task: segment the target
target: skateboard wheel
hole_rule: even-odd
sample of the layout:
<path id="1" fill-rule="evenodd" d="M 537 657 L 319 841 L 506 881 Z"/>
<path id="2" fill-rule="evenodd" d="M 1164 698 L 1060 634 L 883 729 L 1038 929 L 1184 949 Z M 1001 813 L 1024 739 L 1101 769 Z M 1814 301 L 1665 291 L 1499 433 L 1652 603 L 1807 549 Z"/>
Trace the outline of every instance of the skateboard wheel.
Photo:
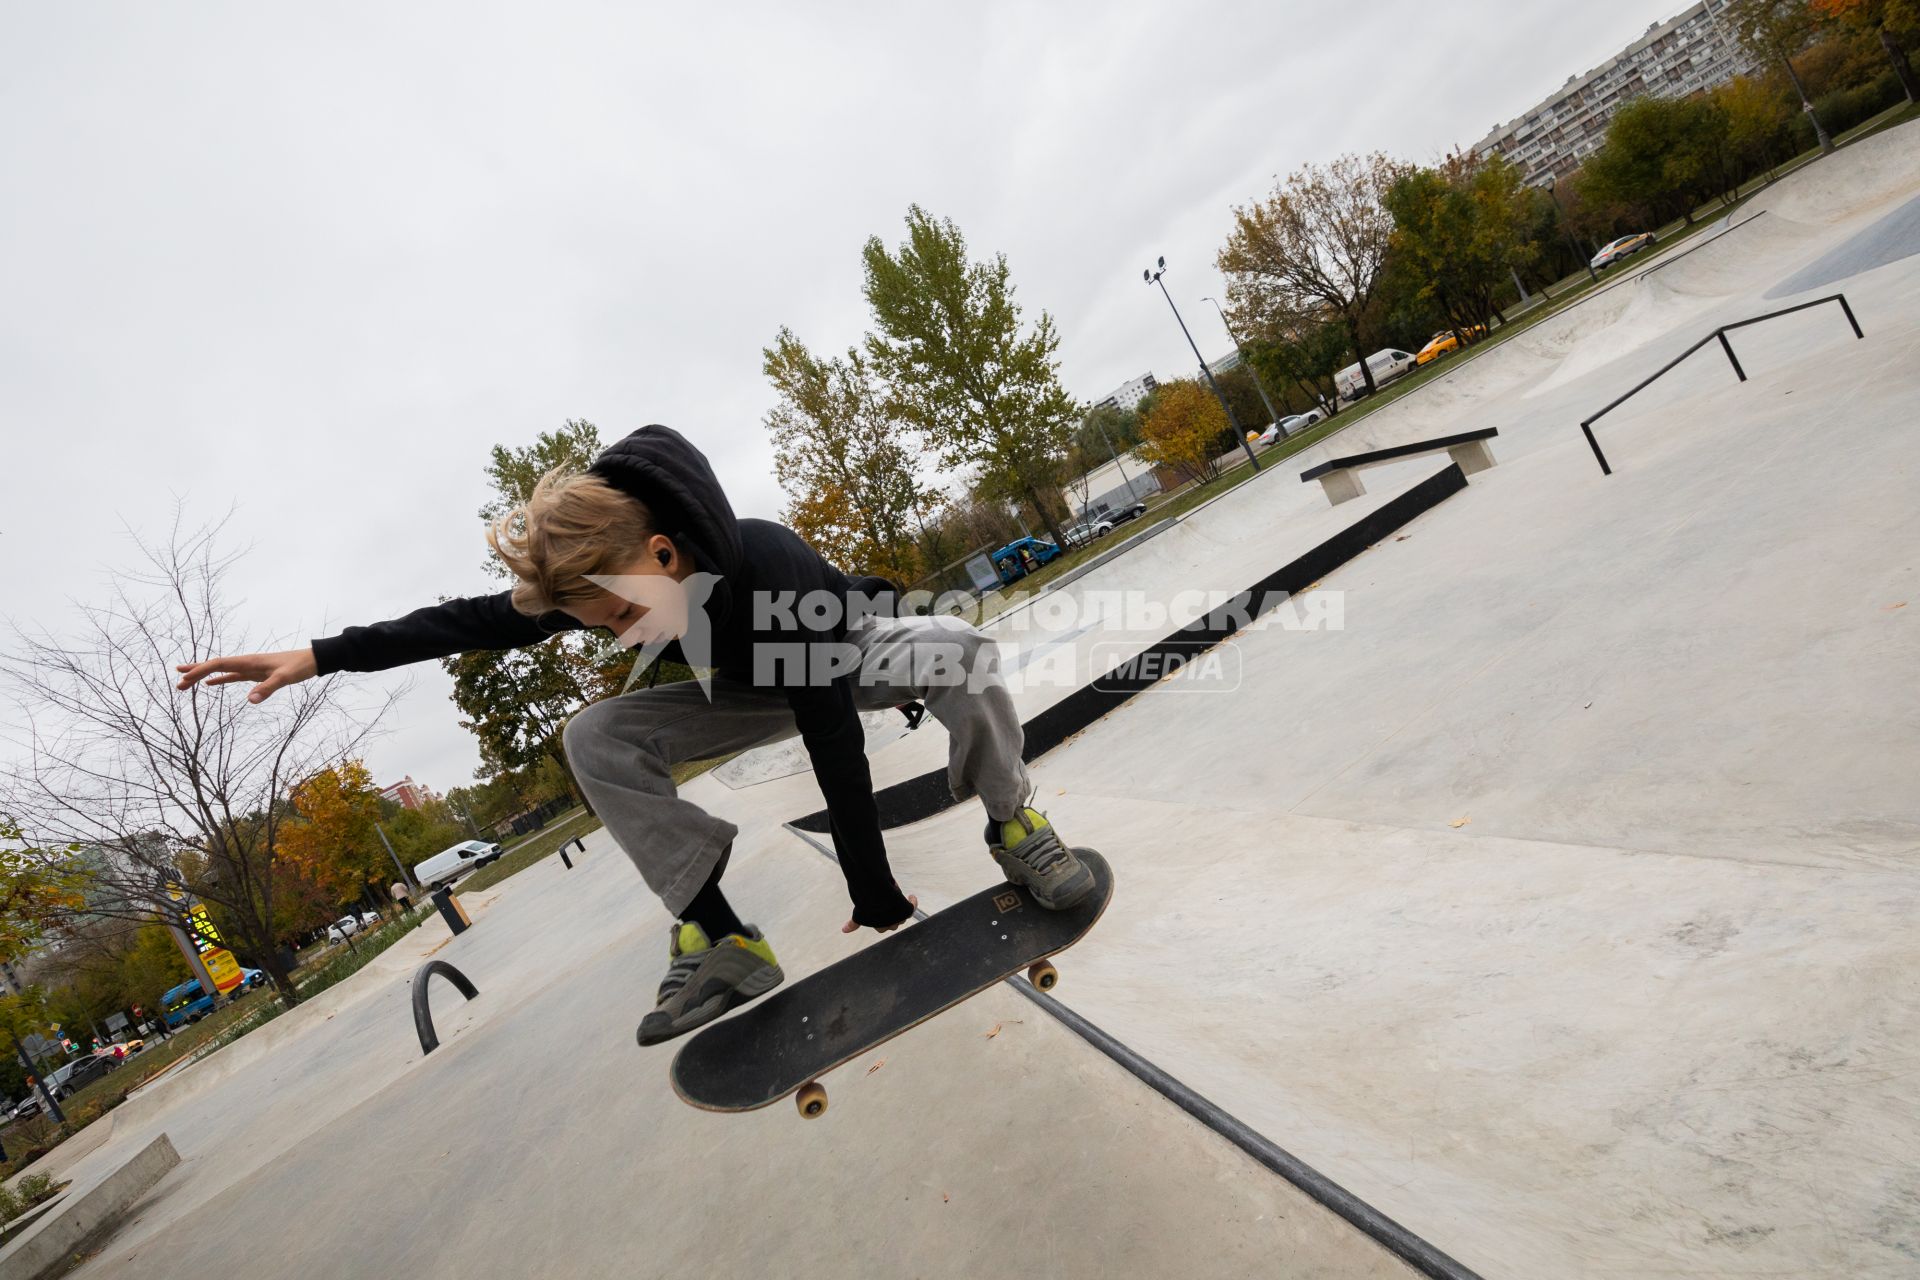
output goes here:
<path id="1" fill-rule="evenodd" d="M 1057 983 L 1059 974 L 1054 965 L 1044 960 L 1029 967 L 1027 975 L 1030 982 L 1038 991 L 1050 991 Z"/>
<path id="2" fill-rule="evenodd" d="M 810 1082 L 799 1089 L 796 1094 L 796 1106 L 802 1117 L 809 1119 L 817 1118 L 826 1111 L 828 1105 L 827 1094 L 823 1086 L 816 1082 Z"/>

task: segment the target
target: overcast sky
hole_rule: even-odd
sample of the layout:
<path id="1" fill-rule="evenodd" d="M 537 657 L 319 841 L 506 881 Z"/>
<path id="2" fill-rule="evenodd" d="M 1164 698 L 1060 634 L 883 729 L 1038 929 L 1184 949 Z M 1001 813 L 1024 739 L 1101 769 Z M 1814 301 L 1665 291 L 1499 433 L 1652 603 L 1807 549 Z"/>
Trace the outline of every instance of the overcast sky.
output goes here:
<path id="1" fill-rule="evenodd" d="M 857 252 L 870 233 L 895 241 L 910 201 L 958 221 L 977 256 L 1005 252 L 1023 306 L 1055 317 L 1068 390 L 1090 400 L 1135 374 L 1184 375 L 1194 362 L 1142 267 L 1164 253 L 1168 285 L 1210 358 L 1230 346 L 1204 296 L 1222 289 L 1211 262 L 1240 204 L 1301 162 L 1374 149 L 1421 161 L 1478 138 L 1685 5 L 1679 0 L 1403 3 L 797 5 L 125 3 L 0 2 L 0 557 L 8 617 L 63 630 L 73 601 L 95 598 L 100 568 L 127 560 L 126 529 L 162 531 L 177 499 L 199 520 L 236 508 L 232 531 L 254 548 L 236 582 L 240 615 L 259 640 L 289 643 L 489 585 L 478 523 L 486 450 L 584 416 L 609 440 L 651 420 L 678 426 L 708 451 L 742 514 L 778 516 L 782 500 L 769 465 L 760 350 L 784 323 L 817 349 L 844 349 L 866 329 Z M 467 782 L 477 759 L 436 665 L 425 666 L 369 758 L 381 782 L 406 773 L 440 790 Z"/>

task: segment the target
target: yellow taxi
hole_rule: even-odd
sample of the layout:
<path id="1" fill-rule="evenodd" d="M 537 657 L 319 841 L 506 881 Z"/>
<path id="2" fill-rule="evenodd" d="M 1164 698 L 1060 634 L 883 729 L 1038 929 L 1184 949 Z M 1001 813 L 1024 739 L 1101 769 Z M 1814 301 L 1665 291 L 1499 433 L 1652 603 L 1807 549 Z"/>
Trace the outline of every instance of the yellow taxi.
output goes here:
<path id="1" fill-rule="evenodd" d="M 1416 356 L 1416 365 L 1424 365 L 1457 349 L 1461 344 L 1459 336 L 1454 330 L 1449 329 L 1437 333 Z M 1477 338 L 1486 335 L 1486 328 L 1482 326 L 1475 326 L 1467 331 L 1471 337 Z"/>

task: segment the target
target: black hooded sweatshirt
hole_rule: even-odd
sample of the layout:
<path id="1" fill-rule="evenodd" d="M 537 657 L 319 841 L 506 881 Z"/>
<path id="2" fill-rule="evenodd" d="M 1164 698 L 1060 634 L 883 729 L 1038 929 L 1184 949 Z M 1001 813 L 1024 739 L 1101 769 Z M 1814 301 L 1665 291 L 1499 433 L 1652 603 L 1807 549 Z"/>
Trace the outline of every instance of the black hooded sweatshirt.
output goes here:
<path id="1" fill-rule="evenodd" d="M 756 673 L 756 646 L 844 642 L 849 579 L 786 527 L 759 519 L 738 519 L 704 456 L 675 430 L 650 424 L 604 450 L 589 470 L 650 508 L 656 528 L 701 570 L 720 577 L 705 605 L 712 636 L 712 665 L 724 679 L 770 683 L 766 672 Z M 788 663 L 766 663 L 788 700 L 830 815 L 832 835 L 859 924 L 885 927 L 905 920 L 912 912 L 888 867 L 850 674 L 822 684 L 810 684 Z M 375 671 L 474 650 L 527 647 L 583 625 L 562 611 L 531 618 L 513 609 L 510 591 L 492 595 L 454 599 L 370 626 L 352 628 L 312 643 L 319 674 Z M 762 610 L 764 626 L 756 631 L 754 601 L 764 593 L 797 593 L 790 600 L 827 592 L 841 600 L 840 620 L 828 630 L 808 629 L 801 609 Z M 683 661 L 676 641 L 661 656 Z"/>

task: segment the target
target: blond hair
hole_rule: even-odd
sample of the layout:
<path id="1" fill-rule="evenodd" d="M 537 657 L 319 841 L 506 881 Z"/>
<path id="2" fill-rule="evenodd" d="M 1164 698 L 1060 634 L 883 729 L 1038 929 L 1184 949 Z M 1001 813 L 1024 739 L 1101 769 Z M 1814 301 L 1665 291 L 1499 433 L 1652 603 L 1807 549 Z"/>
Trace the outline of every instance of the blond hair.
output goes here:
<path id="1" fill-rule="evenodd" d="M 493 522 L 486 535 L 490 545 L 518 581 L 512 591 L 513 608 L 526 615 L 536 616 L 572 605 L 592 603 L 607 593 L 588 579 L 589 575 L 603 576 L 624 574 L 655 532 L 651 513 L 642 502 L 619 490 L 597 475 L 557 468 L 541 476 L 528 500 Z"/>

